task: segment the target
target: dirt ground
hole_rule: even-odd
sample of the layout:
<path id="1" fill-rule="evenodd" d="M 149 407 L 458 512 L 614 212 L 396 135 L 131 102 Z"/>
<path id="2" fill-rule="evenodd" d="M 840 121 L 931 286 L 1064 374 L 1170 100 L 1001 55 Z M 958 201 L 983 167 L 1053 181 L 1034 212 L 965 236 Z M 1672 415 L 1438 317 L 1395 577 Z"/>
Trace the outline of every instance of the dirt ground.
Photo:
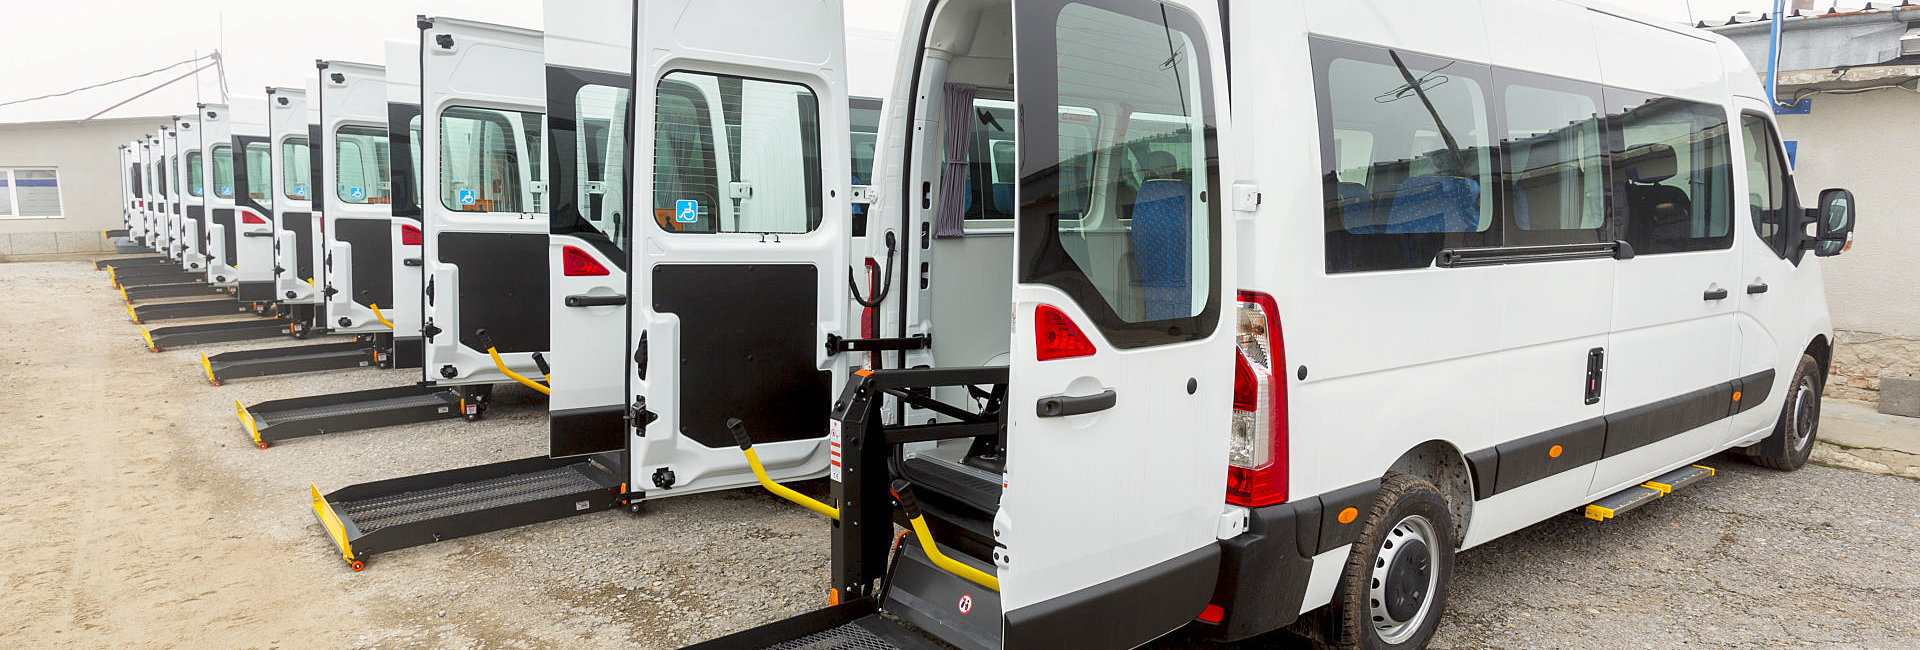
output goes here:
<path id="1" fill-rule="evenodd" d="M 326 491 L 355 483 L 545 453 L 545 408 L 529 390 L 502 390 L 489 418 L 316 436 L 256 450 L 234 418 L 233 404 L 412 383 L 414 371 L 357 370 L 207 384 L 197 354 L 301 344 L 288 338 L 149 354 L 104 273 L 78 262 L 0 264 L 0 367 L 9 371 L 0 388 L 0 553 L 9 560 L 0 569 L 0 647 L 434 648 L 673 648 L 821 606 L 825 590 L 826 528 L 815 516 L 753 490 L 650 502 L 641 513 L 607 512 L 376 555 L 361 574 L 346 569 L 310 512 L 309 482 Z M 1451 603 L 1436 648 L 1920 647 L 1920 482 L 1821 467 L 1783 475 L 1720 457 L 1721 476 L 1603 525 L 1564 515 L 1459 556 Z M 1162 648 L 1205 647 L 1174 638 Z"/>

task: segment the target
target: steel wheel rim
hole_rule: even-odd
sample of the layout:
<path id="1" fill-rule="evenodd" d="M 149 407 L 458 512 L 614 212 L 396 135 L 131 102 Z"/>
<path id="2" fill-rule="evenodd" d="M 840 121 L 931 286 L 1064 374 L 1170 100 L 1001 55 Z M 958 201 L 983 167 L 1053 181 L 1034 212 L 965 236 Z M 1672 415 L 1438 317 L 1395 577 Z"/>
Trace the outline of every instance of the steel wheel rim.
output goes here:
<path id="1" fill-rule="evenodd" d="M 1421 515 L 1409 515 L 1395 524 L 1382 541 L 1369 575 L 1368 604 L 1369 623 L 1381 640 L 1390 645 L 1402 642 L 1416 634 L 1431 613 L 1438 584 L 1439 548 L 1436 543 L 1439 538 L 1431 521 Z M 1408 611 L 1410 598 L 1412 611 Z"/>
<path id="2" fill-rule="evenodd" d="M 1803 377 L 1796 386 L 1787 431 L 1790 450 L 1796 453 L 1805 449 L 1812 441 L 1814 429 L 1818 416 L 1818 395 L 1813 386 L 1811 377 Z"/>

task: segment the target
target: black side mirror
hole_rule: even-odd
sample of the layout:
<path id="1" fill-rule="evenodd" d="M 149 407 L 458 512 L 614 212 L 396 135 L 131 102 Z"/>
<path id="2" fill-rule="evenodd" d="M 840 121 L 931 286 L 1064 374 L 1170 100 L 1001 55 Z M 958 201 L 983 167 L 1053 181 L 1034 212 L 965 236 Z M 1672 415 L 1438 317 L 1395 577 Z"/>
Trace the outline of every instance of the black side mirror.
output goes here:
<path id="1" fill-rule="evenodd" d="M 1808 217 L 1816 226 L 1816 235 L 1805 244 L 1816 256 L 1823 257 L 1837 256 L 1850 248 L 1852 232 L 1854 228 L 1855 199 L 1849 190 L 1842 189 L 1826 189 L 1819 194 L 1818 207 L 1808 210 Z"/>

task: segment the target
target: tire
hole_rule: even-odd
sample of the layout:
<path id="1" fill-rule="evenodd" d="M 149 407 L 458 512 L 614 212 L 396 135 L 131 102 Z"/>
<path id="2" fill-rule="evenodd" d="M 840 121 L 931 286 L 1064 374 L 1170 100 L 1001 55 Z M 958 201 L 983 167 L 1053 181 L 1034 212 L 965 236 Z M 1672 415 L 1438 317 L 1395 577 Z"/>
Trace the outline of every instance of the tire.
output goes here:
<path id="1" fill-rule="evenodd" d="M 1321 647 L 1347 650 L 1423 649 L 1431 640 L 1444 611 L 1454 558 L 1453 526 L 1445 497 L 1430 481 L 1409 475 L 1394 473 L 1386 476 L 1360 535 L 1353 546 L 1330 604 L 1306 615 L 1292 629 Z M 1375 584 L 1378 577 L 1384 577 L 1377 589 Z"/>
<path id="2" fill-rule="evenodd" d="M 1792 471 L 1804 466 L 1811 454 L 1817 436 L 1824 380 L 1818 361 L 1810 355 L 1803 354 L 1787 387 L 1787 396 L 1774 431 L 1768 438 L 1743 450 L 1750 461 L 1761 466 L 1783 471 Z"/>

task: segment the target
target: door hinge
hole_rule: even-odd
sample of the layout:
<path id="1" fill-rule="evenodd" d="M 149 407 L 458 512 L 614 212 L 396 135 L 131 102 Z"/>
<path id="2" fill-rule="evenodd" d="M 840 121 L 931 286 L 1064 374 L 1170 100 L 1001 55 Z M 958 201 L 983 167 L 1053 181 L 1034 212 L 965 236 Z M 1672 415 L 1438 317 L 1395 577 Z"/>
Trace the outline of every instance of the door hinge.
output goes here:
<path id="1" fill-rule="evenodd" d="M 647 332 L 643 331 L 640 337 L 632 358 L 636 365 L 637 377 L 642 380 L 647 379 L 648 363 L 649 357 L 647 339 Z"/>
<path id="2" fill-rule="evenodd" d="M 828 334 L 825 346 L 829 357 L 845 352 L 909 351 L 927 349 L 931 347 L 930 335 L 920 334 L 903 338 L 844 338 L 836 334 Z"/>
<path id="3" fill-rule="evenodd" d="M 443 331 L 430 320 L 428 320 L 421 329 L 422 334 L 428 343 L 432 343 L 436 335 Z"/>
<path id="4" fill-rule="evenodd" d="M 637 436 L 644 437 L 646 427 L 658 419 L 658 415 L 647 408 L 645 397 L 635 396 L 634 401 L 627 407 L 625 418 L 630 427 L 634 429 Z"/>
<path id="5" fill-rule="evenodd" d="M 1603 348 L 1594 348 L 1589 351 L 1585 383 L 1585 404 L 1590 405 L 1600 402 L 1605 354 Z"/>

